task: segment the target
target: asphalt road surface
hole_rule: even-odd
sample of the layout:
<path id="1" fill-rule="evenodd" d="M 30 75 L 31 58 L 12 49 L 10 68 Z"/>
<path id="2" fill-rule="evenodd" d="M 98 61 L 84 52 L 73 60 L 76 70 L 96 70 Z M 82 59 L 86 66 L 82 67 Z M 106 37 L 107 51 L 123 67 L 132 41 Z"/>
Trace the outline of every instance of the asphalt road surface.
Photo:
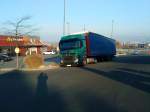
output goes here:
<path id="1" fill-rule="evenodd" d="M 103 62 L 96 64 L 88 65 L 84 67 L 59 68 L 59 69 L 44 71 L 43 72 L 37 71 L 28 72 L 16 71 L 1 73 L 0 76 L 0 112 L 150 112 L 150 56 L 124 56 L 115 58 L 112 62 Z"/>

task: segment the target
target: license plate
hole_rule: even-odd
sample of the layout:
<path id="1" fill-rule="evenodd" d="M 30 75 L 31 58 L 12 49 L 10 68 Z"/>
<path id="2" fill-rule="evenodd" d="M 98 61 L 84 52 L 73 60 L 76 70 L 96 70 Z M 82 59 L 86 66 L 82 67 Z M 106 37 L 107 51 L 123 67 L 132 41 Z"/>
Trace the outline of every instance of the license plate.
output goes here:
<path id="1" fill-rule="evenodd" d="M 67 67 L 71 67 L 71 65 L 67 65 Z"/>

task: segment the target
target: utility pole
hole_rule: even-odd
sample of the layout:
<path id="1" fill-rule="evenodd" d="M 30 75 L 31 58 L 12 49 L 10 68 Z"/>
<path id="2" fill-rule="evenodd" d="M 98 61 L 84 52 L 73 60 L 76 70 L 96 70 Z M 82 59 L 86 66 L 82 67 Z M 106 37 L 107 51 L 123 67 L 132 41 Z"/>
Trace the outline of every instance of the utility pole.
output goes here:
<path id="1" fill-rule="evenodd" d="M 20 51 L 19 47 L 17 47 L 15 48 L 16 58 L 16 68 L 19 69 L 19 58 L 18 60 L 19 57 L 18 56 Z"/>
<path id="2" fill-rule="evenodd" d="M 113 38 L 113 34 L 114 28 L 114 20 L 112 20 L 112 27 L 111 34 L 111 38 Z"/>
<path id="3" fill-rule="evenodd" d="M 18 37 L 18 25 L 20 24 L 17 24 L 16 29 L 16 35 L 15 33 L 16 41 L 16 46 L 15 50 L 16 54 L 16 68 L 19 69 L 19 55 L 18 57 L 19 52 L 18 41 L 19 40 Z"/>
<path id="4" fill-rule="evenodd" d="M 83 28 L 84 32 L 86 30 L 85 25 L 84 23 L 84 30 Z"/>
<path id="5" fill-rule="evenodd" d="M 70 22 L 65 23 L 67 24 L 67 33 L 69 36 L 70 32 Z"/>
<path id="6" fill-rule="evenodd" d="M 64 0 L 64 15 L 63 28 L 63 35 L 65 35 L 65 28 L 66 24 L 65 26 L 66 22 L 66 0 Z"/>

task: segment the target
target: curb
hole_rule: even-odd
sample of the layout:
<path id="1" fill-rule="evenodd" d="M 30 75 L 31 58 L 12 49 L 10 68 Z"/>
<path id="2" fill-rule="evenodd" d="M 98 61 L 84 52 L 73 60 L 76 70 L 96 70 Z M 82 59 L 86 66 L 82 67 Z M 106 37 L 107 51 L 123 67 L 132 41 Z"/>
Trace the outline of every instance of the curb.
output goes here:
<path id="1" fill-rule="evenodd" d="M 53 66 L 49 67 L 46 67 L 34 69 L 24 68 L 16 69 L 18 68 L 4 68 L 0 69 L 0 72 L 7 72 L 16 70 L 23 71 L 39 71 L 50 70 L 59 68 L 59 66 Z"/>
<path id="2" fill-rule="evenodd" d="M 60 68 L 56 66 L 52 66 L 54 67 L 48 67 L 42 68 L 32 69 L 26 68 L 20 69 L 18 70 L 25 71 L 39 71 L 50 70 Z"/>
<path id="3" fill-rule="evenodd" d="M 9 71 L 18 70 L 16 68 L 1 68 L 0 71 Z"/>

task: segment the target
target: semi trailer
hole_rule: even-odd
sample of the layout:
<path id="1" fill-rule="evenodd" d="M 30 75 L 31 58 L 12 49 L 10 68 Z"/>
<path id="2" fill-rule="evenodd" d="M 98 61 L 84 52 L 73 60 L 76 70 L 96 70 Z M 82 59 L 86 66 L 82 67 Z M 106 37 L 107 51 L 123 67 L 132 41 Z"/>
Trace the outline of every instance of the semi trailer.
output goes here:
<path id="1" fill-rule="evenodd" d="M 114 39 L 106 37 L 102 35 L 97 34 L 92 32 L 80 32 L 82 33 L 78 33 L 67 35 L 62 37 L 59 43 L 60 55 L 61 60 L 60 65 L 63 66 L 72 66 L 85 65 L 88 63 L 93 63 L 107 60 L 111 60 L 114 57 L 116 53 L 116 43 Z"/>

